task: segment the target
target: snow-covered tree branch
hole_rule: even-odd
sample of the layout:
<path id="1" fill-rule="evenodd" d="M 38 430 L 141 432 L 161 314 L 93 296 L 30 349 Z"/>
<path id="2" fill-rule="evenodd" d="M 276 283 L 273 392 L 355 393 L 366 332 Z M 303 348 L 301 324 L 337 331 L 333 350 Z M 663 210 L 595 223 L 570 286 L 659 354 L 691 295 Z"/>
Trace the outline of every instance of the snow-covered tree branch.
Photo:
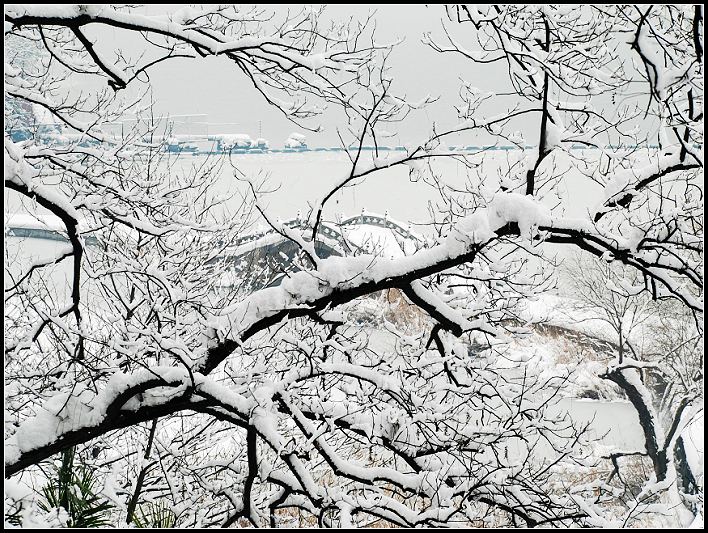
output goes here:
<path id="1" fill-rule="evenodd" d="M 375 35 L 376 15 L 330 22 L 325 8 L 188 7 L 158 15 L 134 5 L 10 5 L 5 8 L 5 188 L 17 197 L 23 213 L 6 214 L 6 228 L 42 232 L 61 244 L 29 256 L 25 243 L 5 252 L 5 469 L 13 524 L 67 525 L 61 512 L 43 513 L 31 489 L 47 478 L 43 466 L 58 454 L 72 453 L 103 482 L 102 497 L 111 502 L 111 523 L 186 526 L 369 526 L 626 526 L 663 503 L 666 490 L 689 492 L 676 526 L 688 525 L 703 509 L 680 435 L 698 415 L 703 392 L 695 377 L 703 307 L 703 14 L 701 6 L 449 6 L 436 8 L 422 40 L 434 61 L 454 57 L 464 64 L 452 121 L 435 120 L 425 132 L 409 135 L 408 123 L 446 101 L 437 97 L 407 98 L 391 70 L 406 41 L 382 44 Z M 272 212 L 265 173 L 243 171 L 233 150 L 191 156 L 180 150 L 174 123 L 156 115 L 153 82 L 166 64 L 182 64 L 184 77 L 200 62 L 219 61 L 219 75 L 237 73 L 265 105 L 305 130 L 322 131 L 325 118 L 338 124 L 328 134 L 342 146 L 344 171 L 327 177 L 326 187 L 311 190 L 295 222 Z M 646 448 L 598 456 L 591 422 L 574 419 L 561 405 L 575 387 L 576 372 L 541 369 L 521 343 L 538 334 L 526 306 L 557 286 L 560 255 L 578 252 L 605 266 L 603 277 L 578 277 L 578 297 L 612 329 L 616 357 L 601 376 L 617 385 L 638 411 Z M 343 192 L 383 183 L 401 169 L 432 199 L 419 236 L 387 215 L 373 218 L 397 246 L 396 254 L 354 239 L 335 211 Z M 622 480 L 618 457 L 647 454 L 655 476 L 630 503 L 615 497 L 618 487 L 600 474 L 608 463 Z M 499 67 L 508 77 L 491 92 L 474 72 Z M 633 333 L 650 322 L 655 325 L 655 344 L 639 347 Z M 662 405 L 645 381 L 651 371 L 666 382 Z M 405 147 L 385 146 L 394 135 L 406 136 Z M 672 346 L 669 341 L 678 321 L 684 327 Z M 594 187 L 598 201 L 579 198 Z M 572 213 L 568 201 L 584 206 Z"/>

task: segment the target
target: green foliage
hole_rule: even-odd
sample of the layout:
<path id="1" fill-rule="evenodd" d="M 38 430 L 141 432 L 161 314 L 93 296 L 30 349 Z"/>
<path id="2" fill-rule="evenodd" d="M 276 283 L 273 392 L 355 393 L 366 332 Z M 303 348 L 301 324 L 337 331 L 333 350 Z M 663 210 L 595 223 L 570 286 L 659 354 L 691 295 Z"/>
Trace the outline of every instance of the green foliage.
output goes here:
<path id="1" fill-rule="evenodd" d="M 167 506 L 158 502 L 150 502 L 140 506 L 139 511 L 133 517 L 133 521 L 136 527 L 141 528 L 174 528 L 176 521 L 176 517 L 173 511 Z"/>
<path id="2" fill-rule="evenodd" d="M 97 490 L 97 480 L 92 470 L 83 465 L 74 465 L 75 449 L 71 448 L 62 453 L 62 464 L 57 470 L 57 476 L 41 489 L 45 499 L 38 504 L 41 509 L 48 512 L 54 509 L 63 508 L 69 516 L 67 527 L 81 528 L 104 527 L 110 525 L 110 512 L 113 506 L 96 494 Z"/>

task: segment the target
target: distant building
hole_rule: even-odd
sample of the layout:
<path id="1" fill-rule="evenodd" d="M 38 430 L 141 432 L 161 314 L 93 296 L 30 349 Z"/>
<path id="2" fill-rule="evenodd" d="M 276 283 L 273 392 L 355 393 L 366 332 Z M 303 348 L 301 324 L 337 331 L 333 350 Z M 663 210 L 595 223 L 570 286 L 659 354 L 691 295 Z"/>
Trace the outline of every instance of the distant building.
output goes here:
<path id="1" fill-rule="evenodd" d="M 303 150 L 307 149 L 306 139 L 305 135 L 297 133 L 292 133 L 285 142 L 285 148 L 292 150 Z"/>
<path id="2" fill-rule="evenodd" d="M 269 149 L 269 144 L 267 140 L 263 138 L 259 138 L 254 141 L 248 134 L 214 134 L 206 136 L 208 140 L 217 142 L 215 148 L 217 152 L 243 152 L 256 151 L 261 152 Z"/>
<path id="3" fill-rule="evenodd" d="M 187 139 L 178 137 L 171 137 L 166 140 L 166 150 L 171 153 L 176 153 L 180 154 L 185 153 L 190 153 L 195 155 L 199 152 L 199 148 L 194 144 L 189 142 Z"/>
<path id="4" fill-rule="evenodd" d="M 4 109 L 5 131 L 13 142 L 20 142 L 32 138 L 46 141 L 59 137 L 64 131 L 59 120 L 46 109 L 38 104 L 33 104 L 19 98 L 10 97 L 5 92 L 4 101 Z M 30 75 L 34 75 L 41 68 L 43 57 L 46 53 L 36 44 L 12 36 L 5 39 L 5 58 L 6 64 Z"/>
<path id="5" fill-rule="evenodd" d="M 254 146 L 254 142 L 250 136 L 246 134 L 218 134 L 214 135 L 209 135 L 208 139 L 217 142 L 216 149 L 218 151 L 229 152 L 233 150 L 249 150 Z"/>

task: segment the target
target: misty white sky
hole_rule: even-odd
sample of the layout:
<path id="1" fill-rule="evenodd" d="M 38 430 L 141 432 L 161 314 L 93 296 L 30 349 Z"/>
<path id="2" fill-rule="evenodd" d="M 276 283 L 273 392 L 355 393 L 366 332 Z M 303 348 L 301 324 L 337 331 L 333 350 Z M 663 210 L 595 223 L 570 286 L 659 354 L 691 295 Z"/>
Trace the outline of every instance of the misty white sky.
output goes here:
<path id="1" fill-rule="evenodd" d="M 421 140 L 428 134 L 433 121 L 443 127 L 456 125 L 456 113 L 453 106 L 459 102 L 460 77 L 485 90 L 497 90 L 506 86 L 506 71 L 502 63 L 488 66 L 473 65 L 469 60 L 450 54 L 440 55 L 420 41 L 425 31 L 441 35 L 442 20 L 446 15 L 443 6 L 405 5 L 379 5 L 334 5 L 326 7 L 325 16 L 335 20 L 364 19 L 374 11 L 377 41 L 383 43 L 401 41 L 392 54 L 389 63 L 396 93 L 405 95 L 410 101 L 419 101 L 428 95 L 439 97 L 438 101 L 406 120 L 405 129 L 387 143 L 400 145 Z M 306 133 L 310 146 L 331 146 L 339 144 L 334 127 L 341 126 L 341 117 L 327 111 L 318 121 L 325 130 L 319 134 L 306 132 L 285 119 L 280 112 L 267 104 L 241 72 L 229 60 L 222 58 L 172 60 L 156 66 L 150 71 L 156 112 L 161 115 L 205 114 L 205 117 L 175 118 L 175 122 L 192 121 L 188 127 L 176 125 L 176 133 L 244 133 L 256 138 L 260 133 L 275 147 L 281 147 L 286 138 L 295 130 Z M 98 41 L 109 39 L 110 46 L 133 39 L 136 53 L 143 45 L 142 41 L 119 30 L 105 30 Z M 175 11 L 180 5 L 143 7 L 142 11 L 147 14 Z M 273 5 L 266 8 L 274 11 L 281 18 L 288 9 L 297 10 L 301 6 Z M 396 133 L 396 126 L 390 126 L 388 130 Z"/>

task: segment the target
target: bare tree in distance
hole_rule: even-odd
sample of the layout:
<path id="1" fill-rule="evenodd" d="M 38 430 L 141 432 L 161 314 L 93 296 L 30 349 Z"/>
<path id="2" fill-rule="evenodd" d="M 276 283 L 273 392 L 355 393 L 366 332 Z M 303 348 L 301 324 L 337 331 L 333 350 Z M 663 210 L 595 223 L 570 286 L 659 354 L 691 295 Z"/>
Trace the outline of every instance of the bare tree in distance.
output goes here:
<path id="1" fill-rule="evenodd" d="M 611 476 L 621 478 L 620 461 L 625 457 L 644 455 L 651 461 L 653 475 L 629 506 L 627 521 L 655 502 L 656 496 L 668 493 L 674 504 L 682 505 L 695 513 L 701 506 L 700 494 L 701 488 L 697 483 L 698 472 L 689 464 L 682 432 L 697 418 L 702 416 L 702 383 L 703 351 L 701 333 L 684 309 L 670 301 L 652 301 L 646 293 L 637 292 L 639 276 L 616 264 L 577 258 L 566 263 L 571 299 L 568 315 L 576 320 L 595 320 L 609 325 L 610 335 L 602 335 L 611 341 L 615 353 L 601 377 L 615 383 L 626 396 L 636 410 L 645 440 L 645 449 L 613 452 L 610 456 L 614 467 Z"/>

